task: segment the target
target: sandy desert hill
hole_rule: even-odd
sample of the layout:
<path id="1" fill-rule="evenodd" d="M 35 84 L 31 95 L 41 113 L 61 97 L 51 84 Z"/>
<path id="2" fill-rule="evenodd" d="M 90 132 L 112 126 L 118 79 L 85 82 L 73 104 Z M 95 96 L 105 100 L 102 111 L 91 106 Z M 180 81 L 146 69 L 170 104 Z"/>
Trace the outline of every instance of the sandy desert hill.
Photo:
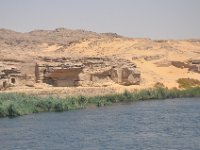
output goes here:
<path id="1" fill-rule="evenodd" d="M 51 59 L 60 58 L 72 58 L 76 60 L 85 57 L 93 58 L 97 57 L 114 59 L 119 60 L 128 60 L 136 65 L 141 74 L 141 80 L 139 85 L 132 85 L 128 87 L 111 83 L 109 87 L 117 90 L 126 88 L 137 89 L 151 87 L 156 83 L 159 82 L 170 88 L 174 87 L 178 87 L 177 79 L 182 78 L 192 78 L 200 80 L 200 75 L 199 64 L 195 63 L 196 70 L 192 69 L 193 61 L 200 62 L 200 40 L 157 40 L 138 38 L 129 38 L 121 36 L 115 33 L 103 33 L 99 34 L 94 32 L 82 30 L 72 30 L 63 28 L 59 28 L 54 30 L 36 30 L 26 33 L 21 33 L 5 29 L 0 29 L 0 68 L 3 68 L 11 66 L 17 67 L 28 75 L 26 76 L 34 77 L 34 69 L 29 69 L 34 67 L 35 63 L 40 61 L 45 58 Z M 8 90 L 17 91 L 29 89 L 34 90 L 32 89 L 48 90 L 48 86 L 36 84 L 32 86 L 14 87 Z M 25 83 L 29 86 L 34 79 L 30 79 L 30 83 Z M 101 88 L 101 84 L 97 86 Z M 60 89 L 58 88 L 53 91 Z"/>

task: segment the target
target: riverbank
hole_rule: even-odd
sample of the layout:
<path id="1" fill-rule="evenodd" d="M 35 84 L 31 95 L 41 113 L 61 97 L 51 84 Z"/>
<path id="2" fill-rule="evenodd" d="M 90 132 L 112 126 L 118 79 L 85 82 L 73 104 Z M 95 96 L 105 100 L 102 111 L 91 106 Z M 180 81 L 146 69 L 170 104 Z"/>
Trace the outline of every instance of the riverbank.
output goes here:
<path id="1" fill-rule="evenodd" d="M 140 90 L 134 92 L 130 92 L 126 91 L 124 93 L 120 94 L 113 94 L 101 96 L 87 97 L 83 96 L 73 97 L 67 97 L 63 98 L 52 96 L 44 97 L 38 96 L 34 96 L 18 93 L 0 93 L 0 117 L 15 117 L 34 113 L 45 112 L 58 112 L 78 109 L 82 109 L 86 108 L 91 105 L 96 105 L 94 106 L 100 107 L 108 105 L 110 105 L 113 103 L 117 103 L 121 102 L 123 103 L 137 101 L 141 100 L 162 99 L 178 98 L 185 97 L 200 97 L 200 87 L 196 87 L 188 89 L 181 90 L 175 88 L 171 89 L 160 87 L 156 87 L 158 88 L 152 88 Z"/>

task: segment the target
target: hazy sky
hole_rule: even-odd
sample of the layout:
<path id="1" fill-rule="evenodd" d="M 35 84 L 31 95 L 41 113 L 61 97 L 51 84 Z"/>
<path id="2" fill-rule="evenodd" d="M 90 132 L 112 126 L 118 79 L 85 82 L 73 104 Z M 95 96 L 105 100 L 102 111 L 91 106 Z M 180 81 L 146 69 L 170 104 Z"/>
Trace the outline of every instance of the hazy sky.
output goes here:
<path id="1" fill-rule="evenodd" d="M 131 37 L 137 37 L 162 38 L 174 38 L 178 39 L 193 38 L 200 38 L 200 0 L 0 0 L 0 28 L 6 28 L 24 32 L 30 31 L 34 29 L 54 29 L 59 27 L 63 27 L 75 29 L 84 29 L 99 32 L 115 32 L 119 34 Z"/>

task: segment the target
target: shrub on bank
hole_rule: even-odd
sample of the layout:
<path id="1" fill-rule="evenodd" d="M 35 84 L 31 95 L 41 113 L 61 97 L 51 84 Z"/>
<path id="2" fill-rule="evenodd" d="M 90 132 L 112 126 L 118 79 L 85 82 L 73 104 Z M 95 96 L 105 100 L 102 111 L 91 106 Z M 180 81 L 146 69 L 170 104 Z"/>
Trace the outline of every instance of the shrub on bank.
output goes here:
<path id="1" fill-rule="evenodd" d="M 178 83 L 180 88 L 188 89 L 189 88 L 200 86 L 200 81 L 196 79 L 188 78 L 181 78 L 177 80 L 177 84 Z"/>

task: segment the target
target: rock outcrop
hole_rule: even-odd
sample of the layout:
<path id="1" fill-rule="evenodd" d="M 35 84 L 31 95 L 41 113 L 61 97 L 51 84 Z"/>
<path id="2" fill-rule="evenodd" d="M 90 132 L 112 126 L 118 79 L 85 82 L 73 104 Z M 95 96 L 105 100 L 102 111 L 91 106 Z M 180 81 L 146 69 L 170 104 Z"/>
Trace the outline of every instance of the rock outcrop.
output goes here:
<path id="1" fill-rule="evenodd" d="M 19 70 L 15 67 L 11 67 L 13 68 L 4 68 L 0 70 L 0 89 L 5 89 L 9 87 L 14 86 L 16 85 L 21 76 L 21 74 L 20 70 Z"/>
<path id="2" fill-rule="evenodd" d="M 188 68 L 188 71 L 192 71 L 195 72 L 200 73 L 200 60 L 190 60 L 186 62 L 176 61 L 172 61 L 171 64 L 176 67 L 181 68 Z"/>
<path id="3" fill-rule="evenodd" d="M 43 82 L 49 84 L 53 86 L 59 86 L 63 87 L 68 86 L 84 86 L 88 85 L 89 86 L 93 85 L 94 86 L 98 84 L 99 85 L 105 85 L 109 82 L 113 82 L 117 84 L 126 85 L 132 85 L 139 84 L 140 82 L 140 73 L 136 68 L 136 66 L 132 63 L 126 60 L 122 60 L 107 58 L 99 58 L 95 57 L 97 58 L 81 58 L 72 60 L 72 59 L 68 60 L 67 58 L 63 59 L 64 58 L 56 58 L 56 60 L 61 60 L 60 64 L 55 64 L 49 57 L 48 62 L 50 61 L 52 63 L 36 64 L 35 68 L 36 82 Z M 63 61 L 64 59 L 66 62 L 65 64 Z M 58 61 L 55 62 L 59 63 Z M 46 57 L 45 60 L 47 60 Z"/>

